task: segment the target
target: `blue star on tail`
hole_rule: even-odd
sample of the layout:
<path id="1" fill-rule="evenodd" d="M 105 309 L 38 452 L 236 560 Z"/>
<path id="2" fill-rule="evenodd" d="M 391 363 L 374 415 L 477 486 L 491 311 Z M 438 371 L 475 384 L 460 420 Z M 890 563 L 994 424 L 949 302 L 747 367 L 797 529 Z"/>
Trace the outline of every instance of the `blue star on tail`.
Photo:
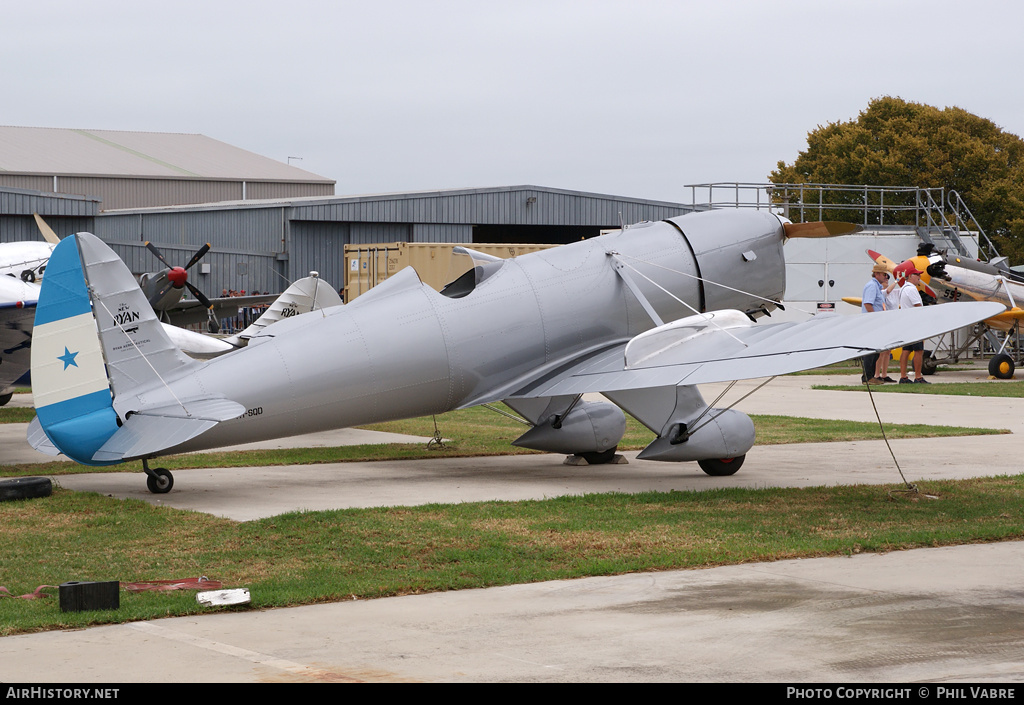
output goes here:
<path id="1" fill-rule="evenodd" d="M 77 356 L 78 352 L 71 353 L 65 345 L 65 351 L 64 355 L 58 357 L 57 359 L 63 362 L 65 371 L 69 366 L 79 367 L 75 361 L 75 357 Z"/>

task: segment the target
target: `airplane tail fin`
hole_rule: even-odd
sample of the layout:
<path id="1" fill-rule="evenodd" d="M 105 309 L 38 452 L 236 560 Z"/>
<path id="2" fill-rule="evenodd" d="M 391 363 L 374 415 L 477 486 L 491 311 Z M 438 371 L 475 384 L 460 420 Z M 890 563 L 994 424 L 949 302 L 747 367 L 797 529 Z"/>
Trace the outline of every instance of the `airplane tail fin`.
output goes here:
<path id="1" fill-rule="evenodd" d="M 113 406 L 118 393 L 162 383 L 164 378 L 196 363 L 171 343 L 128 269 L 112 250 L 91 234 L 81 233 L 63 239 L 53 251 L 41 289 L 36 312 L 31 357 L 32 385 L 38 421 L 44 434 L 29 434 L 41 444 L 45 438 L 67 456 L 80 463 L 90 465 L 106 464 L 93 456 L 122 425 Z"/>
<path id="2" fill-rule="evenodd" d="M 258 319 L 240 333 L 225 339 L 231 345 L 243 345 L 273 323 L 302 314 L 344 304 L 340 296 L 331 286 L 319 278 L 316 272 L 311 272 L 310 276 L 296 281 L 278 297 Z"/>

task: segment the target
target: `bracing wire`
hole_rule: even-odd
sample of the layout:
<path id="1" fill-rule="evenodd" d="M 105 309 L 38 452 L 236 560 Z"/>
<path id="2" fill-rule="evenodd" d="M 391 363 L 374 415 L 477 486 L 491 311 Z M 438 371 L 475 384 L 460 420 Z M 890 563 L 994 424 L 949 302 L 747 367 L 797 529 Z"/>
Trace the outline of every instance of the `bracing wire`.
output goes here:
<path id="1" fill-rule="evenodd" d="M 162 377 L 121 324 L 117 320 L 109 310 L 101 298 L 96 297 L 96 299 L 108 314 L 115 325 L 125 336 L 139 355 L 146 363 L 167 390 L 178 404 L 185 412 L 187 416 L 191 418 L 191 414 L 172 389 Z"/>
<path id="2" fill-rule="evenodd" d="M 638 274 L 659 289 L 684 306 L 689 309 L 696 315 L 703 315 L 705 319 L 719 330 L 725 333 L 745 347 L 749 347 L 744 342 L 727 330 L 715 323 L 711 314 L 706 313 L 702 313 L 679 297 L 674 294 L 670 291 L 656 282 L 645 274 L 620 258 L 622 264 Z M 619 253 L 610 253 L 620 257 Z"/>
<path id="3" fill-rule="evenodd" d="M 637 262 L 673 273 L 695 279 L 703 283 L 709 284 L 761 300 L 777 306 L 779 302 L 774 300 L 717 282 L 697 275 L 682 271 L 673 269 L 657 263 L 626 255 L 620 253 L 616 253 L 621 258 L 631 259 Z M 792 308 L 812 317 L 816 313 L 787 304 L 787 309 Z"/>
<path id="4" fill-rule="evenodd" d="M 870 386 L 865 382 L 871 403 L 876 416 L 883 439 L 892 457 L 897 470 L 906 488 L 902 490 L 892 490 L 889 492 L 890 496 L 895 492 L 914 494 L 920 494 L 920 489 L 915 485 L 908 482 L 905 477 L 885 432 L 881 418 L 873 397 L 873 393 Z"/>

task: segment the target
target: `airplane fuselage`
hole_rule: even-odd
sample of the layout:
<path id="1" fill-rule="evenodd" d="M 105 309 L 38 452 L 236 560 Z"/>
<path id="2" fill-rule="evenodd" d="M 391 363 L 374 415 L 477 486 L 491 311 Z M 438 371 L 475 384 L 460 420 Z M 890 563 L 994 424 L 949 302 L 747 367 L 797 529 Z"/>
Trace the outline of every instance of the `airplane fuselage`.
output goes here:
<path id="1" fill-rule="evenodd" d="M 563 363 L 626 341 L 656 325 L 641 298 L 664 323 L 702 311 L 731 308 L 754 313 L 772 309 L 786 288 L 780 219 L 768 213 L 734 211 L 691 215 L 657 223 L 643 224 L 596 238 L 483 266 L 468 275 L 456 299 L 424 286 L 412 270 L 404 270 L 350 304 L 279 322 L 251 340 L 249 346 L 174 376 L 139 386 L 131 395 L 115 394 L 114 407 L 121 418 L 135 406 L 153 406 L 221 394 L 245 407 L 244 413 L 167 452 L 175 453 L 437 413 L 503 398 L 542 370 L 555 370 Z M 727 281 L 735 290 L 710 284 Z"/>
<path id="2" fill-rule="evenodd" d="M 1024 285 L 1007 277 L 988 265 L 975 264 L 971 267 L 957 266 L 958 258 L 944 258 L 940 255 L 933 255 L 921 269 L 927 268 L 929 272 L 922 276 L 922 281 L 932 288 L 940 301 L 955 302 L 964 300 L 991 301 L 1001 303 L 1009 310 L 1015 308 L 1024 308 Z M 1014 325 L 1012 320 L 1005 321 L 997 319 L 987 319 L 986 324 L 1001 330 L 1008 330 Z M 988 267 L 993 271 L 984 271 Z"/>

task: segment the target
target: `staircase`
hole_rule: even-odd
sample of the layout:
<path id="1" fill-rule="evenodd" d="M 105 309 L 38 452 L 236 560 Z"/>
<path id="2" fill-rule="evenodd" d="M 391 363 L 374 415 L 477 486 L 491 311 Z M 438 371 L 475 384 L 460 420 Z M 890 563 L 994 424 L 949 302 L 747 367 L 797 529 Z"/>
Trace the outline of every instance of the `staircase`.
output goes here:
<path id="1" fill-rule="evenodd" d="M 919 189 L 918 195 L 920 208 L 925 224 L 917 226 L 918 235 L 923 242 L 933 244 L 937 250 L 948 250 L 956 253 L 963 257 L 976 258 L 1006 268 L 1005 258 L 1001 257 L 994 245 L 977 222 L 967 205 L 957 191 L 950 191 L 946 196 L 944 209 L 941 191 L 939 188 L 939 200 L 934 199 L 936 189 Z"/>
<path id="2" fill-rule="evenodd" d="M 695 210 L 727 207 L 769 209 L 796 222 L 813 220 L 836 219 L 860 223 L 866 227 L 904 225 L 915 229 L 922 242 L 973 259 L 978 258 L 1005 269 L 1007 264 L 977 222 L 967 205 L 956 191 L 946 192 L 944 188 L 899 187 L 811 183 L 791 184 L 721 182 L 684 186 L 691 190 L 691 201 Z M 707 201 L 698 202 L 698 190 L 707 192 Z"/>

